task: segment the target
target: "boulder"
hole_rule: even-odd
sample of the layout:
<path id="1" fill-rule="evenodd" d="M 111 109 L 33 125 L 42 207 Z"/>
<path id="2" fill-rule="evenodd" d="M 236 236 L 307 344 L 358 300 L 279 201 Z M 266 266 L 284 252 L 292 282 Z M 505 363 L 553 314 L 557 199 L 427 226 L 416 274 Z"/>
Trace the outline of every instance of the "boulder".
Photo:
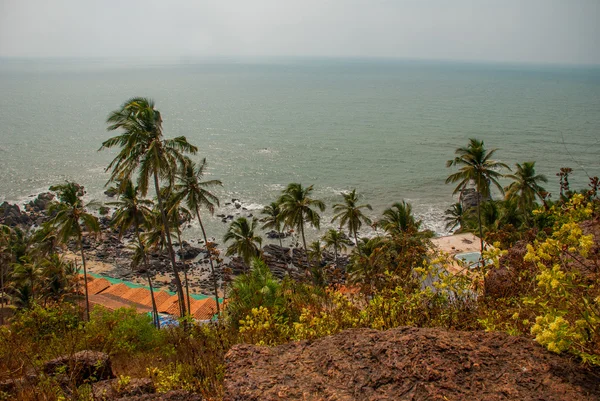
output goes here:
<path id="1" fill-rule="evenodd" d="M 133 378 L 126 384 L 122 384 L 119 379 L 113 379 L 101 381 L 93 384 L 92 391 L 95 399 L 101 400 L 104 399 L 109 400 L 116 399 L 120 397 L 130 397 L 148 394 L 154 394 L 156 390 L 153 381 L 148 378 Z"/>
<path id="2" fill-rule="evenodd" d="M 78 386 L 88 381 L 97 381 L 115 378 L 110 359 L 107 353 L 85 350 L 69 355 L 59 357 L 45 363 L 43 369 L 44 373 L 51 376 L 61 375 L 65 375 Z"/>

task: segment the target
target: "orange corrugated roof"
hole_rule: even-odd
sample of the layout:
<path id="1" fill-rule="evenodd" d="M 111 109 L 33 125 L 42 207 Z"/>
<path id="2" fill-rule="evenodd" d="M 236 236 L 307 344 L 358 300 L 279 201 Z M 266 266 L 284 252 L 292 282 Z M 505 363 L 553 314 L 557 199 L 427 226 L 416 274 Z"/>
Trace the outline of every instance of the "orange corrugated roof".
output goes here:
<path id="1" fill-rule="evenodd" d="M 90 296 L 89 299 L 91 305 L 100 305 L 110 310 L 114 310 L 120 308 L 126 307 L 129 308 L 133 306 L 139 313 L 143 313 L 151 311 L 151 308 L 139 305 L 133 305 L 129 303 L 125 300 L 123 300 L 110 294 L 103 294 L 95 294 Z"/>
<path id="2" fill-rule="evenodd" d="M 91 294 L 96 294 L 100 293 L 110 287 L 111 285 L 109 281 L 105 279 L 101 278 L 102 279 L 95 279 L 91 281 L 88 281 L 88 293 Z"/>
<path id="3" fill-rule="evenodd" d="M 180 307 L 178 299 L 170 305 L 165 311 L 165 313 L 175 316 L 179 316 L 180 315 L 180 311 L 179 309 Z M 187 310 L 187 306 L 186 304 L 186 308 Z"/>
<path id="4" fill-rule="evenodd" d="M 118 283 L 120 284 L 112 285 L 102 293 L 110 294 L 118 296 L 120 296 L 124 293 L 130 290 L 131 288 L 126 285 L 122 283 Z"/>
<path id="5" fill-rule="evenodd" d="M 141 288 L 132 288 L 128 291 L 122 294 L 121 297 L 129 301 L 130 301 L 141 304 L 139 301 L 144 298 L 148 293 L 149 295 L 149 290 L 139 287 Z"/>
<path id="6" fill-rule="evenodd" d="M 163 291 L 156 291 L 155 289 L 154 293 L 155 301 L 157 305 L 157 307 L 171 296 L 167 292 Z M 140 303 L 144 305 L 152 306 L 152 302 L 151 295 L 149 289 L 147 295 L 143 298 L 140 299 L 139 303 Z"/>
<path id="7" fill-rule="evenodd" d="M 176 295 L 172 295 L 164 301 L 157 305 L 158 312 L 166 312 L 170 308 L 172 304 L 176 303 L 178 300 L 178 296 Z"/>
<path id="8" fill-rule="evenodd" d="M 212 318 L 217 312 L 216 305 L 214 299 L 207 298 L 201 301 L 197 301 L 201 304 L 195 309 L 192 309 L 192 315 L 195 319 L 202 320 L 208 320 Z"/>

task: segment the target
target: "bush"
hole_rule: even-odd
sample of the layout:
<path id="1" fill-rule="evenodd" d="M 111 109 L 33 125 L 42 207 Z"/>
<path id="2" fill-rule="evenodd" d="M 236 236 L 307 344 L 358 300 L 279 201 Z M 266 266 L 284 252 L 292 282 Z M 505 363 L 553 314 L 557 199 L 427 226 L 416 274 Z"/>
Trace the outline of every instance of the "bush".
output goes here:
<path id="1" fill-rule="evenodd" d="M 84 326 L 84 338 L 85 344 L 87 349 L 101 350 L 110 354 L 129 353 L 133 353 L 150 350 L 157 347 L 162 341 L 162 333 L 153 326 L 151 316 L 144 314 L 138 314 L 134 308 L 120 308 L 114 311 L 110 311 L 102 307 L 95 306 L 90 315 L 90 321 Z"/>

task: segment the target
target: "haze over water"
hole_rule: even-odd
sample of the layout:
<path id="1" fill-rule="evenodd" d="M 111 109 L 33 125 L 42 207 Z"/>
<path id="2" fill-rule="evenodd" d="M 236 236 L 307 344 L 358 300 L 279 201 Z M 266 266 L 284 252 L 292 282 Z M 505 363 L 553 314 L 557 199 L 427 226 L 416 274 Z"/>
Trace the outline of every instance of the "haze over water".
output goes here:
<path id="1" fill-rule="evenodd" d="M 100 61 L 20 61 L 3 59 L 0 64 L 0 201 L 20 201 L 68 178 L 84 185 L 90 198 L 108 202 L 102 193 L 108 176 L 103 170 L 117 151 L 97 151 L 104 140 L 115 134 L 106 132 L 105 117 L 132 96 L 152 97 L 163 116 L 166 137 L 184 135 L 200 149 L 197 159 L 208 158 L 210 178 L 222 179 L 224 186 L 215 190 L 223 205 L 215 214 L 241 212 L 224 204 L 237 197 L 255 217 L 262 206 L 275 200 L 289 182 L 315 185 L 314 196 L 327 203 L 321 234 L 330 224 L 332 205 L 340 201 L 340 191 L 356 188 L 373 207 L 373 218 L 394 202 L 406 199 L 427 227 L 444 234 L 443 211 L 456 201 L 452 196 L 453 186 L 443 184 L 450 171 L 444 162 L 454 156 L 454 150 L 473 137 L 483 139 L 488 148 L 499 148 L 495 158 L 513 166 L 515 162 L 535 160 L 538 172 L 546 174 L 551 182 L 547 186 L 555 199 L 558 192 L 556 173 L 563 166 L 573 167 L 572 187 L 587 187 L 587 174 L 600 176 L 600 68 L 522 66 L 368 60 L 301 59 L 246 61 L 213 61 L 200 63 L 139 65 Z M 227 226 L 216 217 L 208 220 L 209 235 L 220 240 Z M 187 235 L 199 238 L 195 227 Z"/>

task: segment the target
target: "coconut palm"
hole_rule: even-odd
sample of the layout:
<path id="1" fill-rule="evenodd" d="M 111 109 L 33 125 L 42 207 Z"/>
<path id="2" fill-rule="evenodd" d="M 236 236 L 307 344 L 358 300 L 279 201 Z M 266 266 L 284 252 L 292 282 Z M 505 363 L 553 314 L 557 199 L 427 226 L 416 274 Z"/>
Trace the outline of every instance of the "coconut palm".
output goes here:
<path id="1" fill-rule="evenodd" d="M 153 317 L 155 326 L 159 328 L 160 324 L 157 307 L 155 300 L 152 282 L 149 269 L 148 258 L 141 237 L 141 227 L 148 224 L 152 217 L 152 210 L 153 202 L 149 200 L 140 198 L 138 188 L 134 186 L 130 179 L 126 179 L 124 183 L 119 183 L 118 187 L 118 201 L 106 203 L 117 208 L 110 224 L 119 230 L 119 237 L 121 237 L 125 231 L 133 227 L 141 254 L 150 291 L 153 311 Z"/>
<path id="2" fill-rule="evenodd" d="M 345 224 L 349 231 L 350 235 L 353 235 L 356 245 L 358 246 L 357 232 L 361 227 L 363 223 L 370 225 L 371 221 L 368 217 L 364 215 L 361 209 L 373 210 L 370 204 L 357 205 L 359 197 L 356 193 L 356 189 L 354 189 L 348 193 L 341 193 L 344 199 L 344 203 L 334 205 L 333 208 L 335 214 L 331 222 L 339 219 L 340 223 L 340 230 Z"/>
<path id="3" fill-rule="evenodd" d="M 244 318 L 253 308 L 257 308 L 261 306 L 267 308 L 282 307 L 284 298 L 281 295 L 280 291 L 281 285 L 273 276 L 267 265 L 259 258 L 257 257 L 252 259 L 252 268 L 250 272 L 237 276 L 231 284 L 228 291 L 228 304 L 227 311 L 233 325 L 237 326 L 240 320 Z"/>
<path id="4" fill-rule="evenodd" d="M 535 169 L 535 162 L 525 162 L 522 164 L 516 163 L 516 170 L 514 174 L 505 175 L 506 177 L 515 180 L 506 189 L 506 199 L 518 199 L 518 205 L 520 210 L 524 215 L 527 222 L 529 222 L 529 215 L 535 204 L 535 199 L 537 195 L 544 203 L 544 199 L 541 194 L 546 190 L 539 184 L 548 182 L 547 178 L 542 174 L 536 174 Z"/>
<path id="5" fill-rule="evenodd" d="M 89 318 L 89 300 L 87 284 L 87 271 L 85 253 L 83 247 L 83 239 L 84 233 L 82 226 L 86 228 L 89 233 L 98 233 L 100 229 L 97 218 L 87 212 L 86 206 L 80 196 L 83 192 L 83 188 L 77 184 L 70 182 L 63 184 L 50 187 L 50 190 L 57 192 L 59 202 L 53 203 L 49 208 L 50 215 L 54 215 L 51 223 L 55 228 L 58 239 L 61 243 L 66 244 L 74 237 L 81 253 L 82 263 L 84 271 L 84 278 L 87 318 Z"/>
<path id="6" fill-rule="evenodd" d="M 276 230 L 278 234 L 278 238 L 280 243 L 280 246 L 283 247 L 282 242 L 282 215 L 280 205 L 278 202 L 272 202 L 271 204 L 264 207 L 261 212 L 263 214 L 267 216 L 260 220 L 263 224 L 262 229 L 269 229 Z"/>
<path id="7" fill-rule="evenodd" d="M 412 213 L 412 208 L 411 204 L 404 201 L 394 203 L 390 208 L 386 209 L 383 213 L 383 217 L 376 223 L 383 228 L 387 233 L 393 236 L 400 235 L 404 233 L 409 234 L 413 234 L 418 232 L 422 222 L 415 219 Z"/>
<path id="8" fill-rule="evenodd" d="M 323 212 L 325 209 L 325 204 L 320 200 L 309 198 L 313 190 L 313 185 L 305 188 L 299 183 L 290 183 L 281 196 L 279 202 L 283 220 L 286 226 L 300 230 L 305 251 L 308 251 L 305 235 L 304 224 L 307 223 L 317 229 L 320 229 L 320 216 L 315 208 Z"/>
<path id="9" fill-rule="evenodd" d="M 453 159 L 447 161 L 447 167 L 455 166 L 460 167 L 459 171 L 450 175 L 446 180 L 446 184 L 451 183 L 458 183 L 453 193 L 455 194 L 459 193 L 472 184 L 477 192 L 477 208 L 481 253 L 484 249 L 483 232 L 481 212 L 481 200 L 490 198 L 491 183 L 502 193 L 505 191 L 497 180 L 504 176 L 497 170 L 504 168 L 511 170 L 506 164 L 492 159 L 497 149 L 486 150 L 483 141 L 471 139 L 466 147 L 457 148 L 455 152 L 457 156 Z"/>
<path id="10" fill-rule="evenodd" d="M 255 230 L 257 229 L 258 221 L 255 217 L 249 222 L 247 218 L 243 217 L 240 217 L 233 221 L 224 237 L 224 241 L 227 242 L 232 241 L 233 243 L 229 245 L 226 251 L 226 255 L 229 256 L 236 254 L 242 258 L 247 266 L 249 266 L 251 260 L 259 255 L 262 242 L 262 237 L 255 235 Z"/>
<path id="11" fill-rule="evenodd" d="M 337 266 L 338 256 L 338 251 L 343 251 L 347 250 L 347 247 L 353 243 L 344 235 L 344 234 L 337 230 L 333 229 L 329 229 L 322 238 L 326 247 L 333 248 L 334 252 L 334 262 Z"/>
<path id="12" fill-rule="evenodd" d="M 467 230 L 467 223 L 468 213 L 465 211 L 460 202 L 456 202 L 458 203 L 453 204 L 451 208 L 447 209 L 444 213 L 446 217 L 444 219 L 446 222 L 445 230 L 452 231 L 458 228 L 457 233 L 463 231 Z"/>
<path id="13" fill-rule="evenodd" d="M 184 275 L 186 299 L 188 311 L 189 313 L 191 305 L 189 291 L 189 283 L 187 271 L 188 267 L 185 259 L 183 256 L 184 253 L 183 248 L 183 243 L 181 235 L 182 231 L 181 227 L 189 223 L 192 219 L 192 215 L 190 211 L 181 205 L 181 198 L 172 192 L 172 188 L 168 187 L 163 189 L 163 198 L 166 199 L 165 204 L 168 219 L 177 235 L 177 240 L 179 244 L 179 249 L 180 261 L 182 262 Z"/>
<path id="14" fill-rule="evenodd" d="M 124 132 L 102 143 L 101 150 L 118 146 L 121 150 L 108 166 L 106 171 L 111 170 L 110 182 L 131 178 L 136 171 L 138 172 L 137 185 L 142 196 L 147 194 L 150 179 L 153 178 L 155 190 L 173 272 L 180 301 L 180 315 L 185 317 L 185 309 L 183 288 L 178 272 L 167 218 L 160 189 L 160 178 L 167 179 L 169 183 L 173 182 L 178 163 L 182 165 L 185 161 L 184 153 L 196 154 L 197 148 L 189 143 L 183 135 L 172 139 L 163 139 L 162 118 L 160 112 L 156 109 L 153 101 L 146 98 L 137 97 L 129 100 L 122 105 L 120 109 L 112 112 L 107 119 L 109 131 L 120 130 Z"/>
<path id="15" fill-rule="evenodd" d="M 44 300 L 51 299 L 58 300 L 70 292 L 77 279 L 76 269 L 74 263 L 65 260 L 63 256 L 62 256 L 55 253 L 45 258 L 41 263 L 42 271 Z"/>
<path id="16" fill-rule="evenodd" d="M 178 182 L 175 186 L 176 196 L 181 199 L 185 199 L 186 204 L 191 211 L 195 212 L 197 218 L 201 228 L 205 245 L 209 255 L 209 260 L 213 282 L 215 300 L 217 308 L 217 314 L 220 314 L 220 310 L 218 296 L 218 281 L 212 253 L 212 248 L 209 244 L 205 228 L 200 213 L 200 209 L 204 208 L 213 214 L 215 209 L 215 205 L 219 207 L 219 200 L 213 193 L 209 191 L 209 188 L 222 185 L 221 180 L 214 180 L 202 181 L 204 176 L 207 163 L 204 157 L 201 162 L 196 165 L 192 160 L 187 160 L 178 176 Z"/>
<path id="17" fill-rule="evenodd" d="M 39 286 L 39 282 L 42 275 L 42 269 L 40 265 L 29 256 L 24 256 L 14 265 L 11 277 L 16 289 L 26 287 L 29 289 L 28 293 L 31 300 L 26 303 L 29 305 L 36 300 L 36 290 Z"/>

